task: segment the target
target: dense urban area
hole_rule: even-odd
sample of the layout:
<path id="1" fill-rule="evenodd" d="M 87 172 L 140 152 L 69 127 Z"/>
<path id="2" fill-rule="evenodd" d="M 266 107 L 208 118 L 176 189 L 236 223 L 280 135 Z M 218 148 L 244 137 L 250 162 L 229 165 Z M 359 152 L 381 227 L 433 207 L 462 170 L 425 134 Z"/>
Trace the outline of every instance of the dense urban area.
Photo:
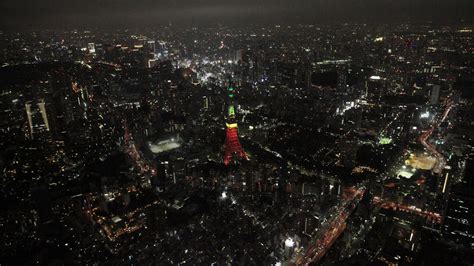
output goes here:
<path id="1" fill-rule="evenodd" d="M 211 27 L 170 25 L 136 29 L 46 30 L 0 31 L 0 147 L 1 151 L 0 265 L 9 265 L 328 265 L 472 265 L 474 261 L 474 33 L 471 25 L 399 24 L 311 24 L 244 26 L 215 24 Z"/>

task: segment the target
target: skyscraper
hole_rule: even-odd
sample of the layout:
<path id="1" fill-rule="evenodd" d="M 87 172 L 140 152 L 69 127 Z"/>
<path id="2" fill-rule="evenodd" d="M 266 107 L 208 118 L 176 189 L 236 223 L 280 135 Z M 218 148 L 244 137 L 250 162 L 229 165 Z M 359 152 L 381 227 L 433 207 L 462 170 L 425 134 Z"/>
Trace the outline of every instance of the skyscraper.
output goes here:
<path id="1" fill-rule="evenodd" d="M 27 118 L 29 127 L 29 134 L 31 138 L 34 138 L 34 134 L 50 131 L 50 129 L 46 109 L 45 103 L 46 102 L 42 101 L 34 105 L 32 102 L 27 102 L 25 105 L 25 109 L 27 114 Z"/>
<path id="2" fill-rule="evenodd" d="M 342 92 L 346 92 L 347 88 L 347 75 L 345 71 L 339 71 L 337 81 L 337 87 L 336 85 L 337 92 L 344 93 Z"/>
<path id="3" fill-rule="evenodd" d="M 439 103 L 439 101 L 441 86 L 439 85 L 434 85 L 431 91 L 430 99 L 430 103 L 431 105 L 435 105 Z"/>

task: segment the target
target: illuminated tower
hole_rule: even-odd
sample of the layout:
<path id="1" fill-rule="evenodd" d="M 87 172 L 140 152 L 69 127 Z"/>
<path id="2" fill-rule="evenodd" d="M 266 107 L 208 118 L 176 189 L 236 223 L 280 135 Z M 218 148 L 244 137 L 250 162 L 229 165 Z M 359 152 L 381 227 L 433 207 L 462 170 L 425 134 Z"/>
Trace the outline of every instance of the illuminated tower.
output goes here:
<path id="1" fill-rule="evenodd" d="M 236 121 L 235 104 L 234 100 L 235 94 L 235 88 L 230 84 L 228 88 L 228 95 L 229 101 L 227 117 L 226 122 L 226 138 L 224 148 L 224 164 L 229 165 L 234 158 L 247 160 L 248 158 L 246 154 L 243 150 L 238 137 L 238 126 Z"/>

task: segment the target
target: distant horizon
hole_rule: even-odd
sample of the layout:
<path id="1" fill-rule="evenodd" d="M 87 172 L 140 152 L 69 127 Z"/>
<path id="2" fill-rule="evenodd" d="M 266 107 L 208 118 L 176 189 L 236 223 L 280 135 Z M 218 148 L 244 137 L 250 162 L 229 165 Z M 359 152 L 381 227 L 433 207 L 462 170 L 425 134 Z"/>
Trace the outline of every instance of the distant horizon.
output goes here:
<path id="1" fill-rule="evenodd" d="M 424 20 L 416 21 L 405 20 L 403 21 L 379 22 L 349 21 L 314 21 L 288 22 L 280 23 L 272 21 L 262 22 L 249 22 L 245 23 L 224 21 L 202 22 L 198 24 L 193 22 L 158 22 L 151 24 L 141 24 L 133 23 L 109 25 L 111 24 L 93 25 L 63 25 L 44 24 L 40 25 L 36 24 L 10 26 L 0 25 L 0 32 L 19 32 L 42 31 L 115 31 L 121 31 L 125 30 L 138 31 L 147 31 L 166 27 L 185 28 L 193 28 L 195 27 L 199 29 L 219 27 L 239 28 L 266 27 L 273 27 L 278 25 L 282 27 L 312 26 L 317 27 L 332 27 L 345 24 L 350 25 L 364 25 L 368 27 L 388 27 L 405 26 L 419 26 L 421 27 L 430 25 L 436 27 L 474 27 L 474 20 L 450 21 L 443 22 L 439 21 Z"/>
<path id="2" fill-rule="evenodd" d="M 432 21 L 436 24 L 445 24 L 473 23 L 473 18 L 470 11 L 474 10 L 474 1 L 466 0 L 458 0 L 456 4 L 446 0 L 420 0 L 416 1 L 402 0 L 398 1 L 386 0 L 367 0 L 362 3 L 352 0 L 321 0 L 317 1 L 301 0 L 296 5 L 292 1 L 282 0 L 258 0 L 254 1 L 246 0 L 237 1 L 231 0 L 225 2 L 214 0 L 202 0 L 198 1 L 184 0 L 179 1 L 145 0 L 132 1 L 118 0 L 72 0 L 68 1 L 50 0 L 5 0 L 0 3 L 0 29 L 24 29 L 38 27 L 56 28 L 125 27 L 143 27 L 170 24 L 184 25 L 237 24 L 272 24 L 284 22 L 289 24 L 344 23 L 350 23 L 354 22 L 371 24 L 380 23 L 412 23 Z"/>

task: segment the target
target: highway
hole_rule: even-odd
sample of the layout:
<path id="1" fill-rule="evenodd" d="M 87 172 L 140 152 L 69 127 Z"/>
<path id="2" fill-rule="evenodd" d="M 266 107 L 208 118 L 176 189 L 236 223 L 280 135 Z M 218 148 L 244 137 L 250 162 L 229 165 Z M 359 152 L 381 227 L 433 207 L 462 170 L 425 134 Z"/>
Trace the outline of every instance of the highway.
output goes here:
<path id="1" fill-rule="evenodd" d="M 130 157 L 135 164 L 135 165 L 140 172 L 140 173 L 145 174 L 156 175 L 156 170 L 145 161 L 140 154 L 135 145 L 133 141 L 133 139 L 130 133 L 129 132 L 128 127 L 125 123 L 124 126 L 124 147 L 126 152 Z"/>
<path id="2" fill-rule="evenodd" d="M 454 104 L 449 98 L 448 98 L 446 107 L 441 118 L 434 121 L 430 129 L 422 133 L 419 138 L 420 143 L 434 156 L 437 160 L 434 167 L 433 167 L 432 171 L 437 174 L 441 174 L 442 170 L 446 167 L 446 160 L 440 152 L 436 150 L 435 146 L 431 144 L 428 140 L 434 131 L 434 130 L 438 128 L 440 124 L 444 122 L 449 114 Z"/>
<path id="3" fill-rule="evenodd" d="M 415 206 L 411 206 L 405 205 L 390 201 L 384 200 L 379 197 L 375 196 L 373 199 L 372 203 L 376 206 L 380 208 L 387 209 L 391 209 L 396 211 L 400 211 L 404 212 L 413 213 L 417 215 L 425 218 L 432 222 L 439 223 L 442 221 L 441 216 L 439 213 L 432 212 L 423 210 Z"/>
<path id="4" fill-rule="evenodd" d="M 293 261 L 295 261 L 294 265 L 307 265 L 318 261 L 323 257 L 346 228 L 346 221 L 364 195 L 365 191 L 365 187 L 357 188 L 353 187 L 344 190 L 344 196 L 341 200 L 341 202 L 332 209 L 328 221 L 322 223 L 322 226 L 315 231 L 310 244 L 303 253 L 297 254 Z"/>

